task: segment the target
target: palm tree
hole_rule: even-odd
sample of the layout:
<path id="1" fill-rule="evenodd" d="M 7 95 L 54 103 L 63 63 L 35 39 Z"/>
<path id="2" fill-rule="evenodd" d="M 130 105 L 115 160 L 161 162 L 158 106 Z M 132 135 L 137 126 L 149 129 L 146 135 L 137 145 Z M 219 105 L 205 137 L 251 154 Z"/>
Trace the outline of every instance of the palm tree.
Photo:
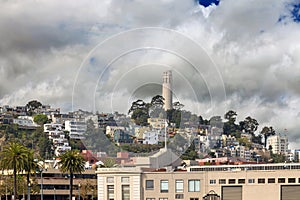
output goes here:
<path id="1" fill-rule="evenodd" d="M 14 197 L 16 200 L 17 196 L 17 174 L 25 169 L 25 166 L 27 161 L 28 153 L 28 149 L 19 143 L 17 142 L 10 142 L 8 145 L 4 146 L 0 154 L 1 161 L 0 166 L 1 170 L 9 170 L 13 169 L 14 187 Z"/>
<path id="2" fill-rule="evenodd" d="M 68 172 L 70 176 L 70 191 L 69 198 L 70 200 L 72 199 L 73 187 L 73 177 L 74 173 L 79 173 L 81 174 L 85 169 L 84 167 L 85 161 L 83 157 L 78 150 L 69 150 L 71 151 L 67 151 L 59 156 L 60 160 L 59 164 L 60 162 L 61 171 L 65 173 L 66 172 Z"/>

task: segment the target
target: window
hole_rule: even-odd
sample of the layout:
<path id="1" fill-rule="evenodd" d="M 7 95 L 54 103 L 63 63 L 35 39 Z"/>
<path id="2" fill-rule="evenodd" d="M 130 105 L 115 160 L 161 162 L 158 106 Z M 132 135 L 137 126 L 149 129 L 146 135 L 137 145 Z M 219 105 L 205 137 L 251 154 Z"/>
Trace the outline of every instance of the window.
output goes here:
<path id="1" fill-rule="evenodd" d="M 229 181 L 229 184 L 235 184 L 236 180 L 234 179 L 229 179 L 228 183 Z"/>
<path id="2" fill-rule="evenodd" d="M 184 184 L 183 180 L 176 180 L 175 183 L 175 192 L 183 192 L 183 184 Z"/>
<path id="3" fill-rule="evenodd" d="M 216 180 L 215 179 L 211 179 L 210 182 L 210 184 L 216 184 Z"/>
<path id="4" fill-rule="evenodd" d="M 278 183 L 285 183 L 285 178 L 278 178 Z"/>
<path id="5" fill-rule="evenodd" d="M 199 198 L 190 198 L 190 200 L 199 200 Z"/>
<path id="6" fill-rule="evenodd" d="M 130 200 L 130 189 L 129 185 L 122 185 L 122 200 Z"/>
<path id="7" fill-rule="evenodd" d="M 114 177 L 107 177 L 107 183 L 114 183 Z"/>
<path id="8" fill-rule="evenodd" d="M 155 198 L 146 198 L 146 200 L 155 200 Z"/>
<path id="9" fill-rule="evenodd" d="M 114 200 L 114 185 L 107 185 L 107 188 L 108 200 Z"/>
<path id="10" fill-rule="evenodd" d="M 245 179 L 238 179 L 238 183 L 241 184 L 245 184 Z"/>
<path id="11" fill-rule="evenodd" d="M 168 191 L 168 180 L 161 180 L 160 183 L 160 189 L 161 193 L 167 193 Z"/>
<path id="12" fill-rule="evenodd" d="M 152 180 L 146 180 L 146 190 L 153 190 L 154 188 L 154 181 Z"/>
<path id="13" fill-rule="evenodd" d="M 121 182 L 124 183 L 129 183 L 129 177 L 121 177 Z"/>
<path id="14" fill-rule="evenodd" d="M 269 178 L 268 181 L 268 183 L 275 183 L 275 178 Z"/>
<path id="15" fill-rule="evenodd" d="M 188 188 L 189 192 L 200 192 L 200 180 L 189 180 L 188 183 Z"/>
<path id="16" fill-rule="evenodd" d="M 258 183 L 261 184 L 265 183 L 265 179 L 263 178 L 258 178 Z"/>
<path id="17" fill-rule="evenodd" d="M 182 194 L 175 194 L 175 199 L 184 199 L 184 195 Z"/>
<path id="18" fill-rule="evenodd" d="M 296 183 L 296 179 L 294 178 L 288 178 L 288 183 Z"/>
<path id="19" fill-rule="evenodd" d="M 168 200 L 168 198 L 159 198 L 159 200 Z"/>
<path id="20" fill-rule="evenodd" d="M 255 179 L 248 179 L 248 183 L 251 184 L 255 183 Z"/>
<path id="21" fill-rule="evenodd" d="M 219 184 L 226 184 L 226 179 L 219 179 Z"/>

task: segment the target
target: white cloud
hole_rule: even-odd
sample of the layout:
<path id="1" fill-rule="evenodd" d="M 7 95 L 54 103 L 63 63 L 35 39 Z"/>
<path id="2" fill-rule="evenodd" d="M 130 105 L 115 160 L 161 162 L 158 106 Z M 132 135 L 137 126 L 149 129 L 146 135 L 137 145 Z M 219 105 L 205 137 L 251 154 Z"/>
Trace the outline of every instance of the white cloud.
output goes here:
<path id="1" fill-rule="evenodd" d="M 222 0 L 219 6 L 201 7 L 193 1 L 169 0 L 145 1 L 141 0 L 101 1 L 75 1 L 17 0 L 13 1 L 0 1 L 1 10 L 0 17 L 0 104 L 25 104 L 27 100 L 38 99 L 47 104 L 62 105 L 66 111 L 70 108 L 74 80 L 79 81 L 79 85 L 75 85 L 75 92 L 79 99 L 75 99 L 77 106 L 93 110 L 93 102 L 96 98 L 97 108 L 110 111 L 108 104 L 124 112 L 128 107 L 127 103 L 134 97 L 151 95 L 157 91 L 161 82 L 161 71 L 173 66 L 176 94 L 186 109 L 199 110 L 199 114 L 209 117 L 213 113 L 222 115 L 225 105 L 230 109 L 235 109 L 242 118 L 250 115 L 259 120 L 261 124 L 272 125 L 281 132 L 286 128 L 291 139 L 298 142 L 300 93 L 300 43 L 300 26 L 287 17 L 281 22 L 278 21 L 281 16 L 289 16 L 287 6 L 292 1 L 254 0 Z M 148 26 L 172 28 L 196 41 L 200 46 L 199 48 L 187 38 L 171 35 L 162 35 L 149 31 L 141 35 L 119 40 L 113 40 L 101 49 L 96 50 L 92 57 L 87 57 L 89 52 L 98 44 L 114 34 L 134 28 L 150 27 Z M 97 82 L 105 64 L 121 52 L 136 47 L 152 45 L 174 50 L 187 57 L 197 65 L 196 71 L 179 57 L 163 51 L 140 51 L 129 54 L 118 60 L 100 79 L 101 86 Z M 87 61 L 76 79 L 77 70 L 86 57 Z M 219 94 L 225 84 L 227 101 Z M 214 110 L 211 107 L 211 95 L 215 97 L 216 102 Z M 140 67 L 143 71 L 132 68 L 144 64 L 149 64 L 148 68 Z M 210 56 L 219 69 L 215 69 L 213 64 L 208 62 Z M 111 101 L 110 94 L 112 90 L 116 98 Z M 154 66 L 153 62 L 165 65 L 163 66 Z M 99 93 L 94 98 L 95 87 Z M 297 147 L 295 142 L 292 147 Z M 224 80 L 219 82 L 214 80 Z"/>

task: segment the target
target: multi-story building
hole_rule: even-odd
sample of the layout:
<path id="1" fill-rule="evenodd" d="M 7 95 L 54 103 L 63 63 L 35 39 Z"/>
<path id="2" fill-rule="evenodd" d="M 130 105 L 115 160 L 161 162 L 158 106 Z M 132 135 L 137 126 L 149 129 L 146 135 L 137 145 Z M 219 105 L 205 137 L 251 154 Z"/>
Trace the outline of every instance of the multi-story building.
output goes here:
<path id="1" fill-rule="evenodd" d="M 84 119 L 76 119 L 72 120 L 69 120 L 65 121 L 65 130 L 70 132 L 69 133 L 70 138 L 75 139 L 85 139 L 84 134 L 87 128 L 86 121 L 85 123 Z"/>
<path id="2" fill-rule="evenodd" d="M 62 124 L 48 123 L 50 124 L 44 124 L 44 131 L 47 135 L 50 140 L 52 141 L 53 145 L 54 152 L 56 156 L 58 156 L 62 153 L 68 150 L 71 150 L 71 148 L 68 141 L 65 137 L 64 128 L 63 130 Z"/>
<path id="3" fill-rule="evenodd" d="M 19 116 L 18 118 L 14 119 L 13 118 L 13 123 L 16 124 L 18 124 L 19 128 L 30 129 L 35 129 L 40 126 L 34 122 L 33 117 L 29 116 Z"/>
<path id="4" fill-rule="evenodd" d="M 176 199 L 193 200 L 251 200 L 255 199 L 274 200 L 298 200 L 300 195 L 300 164 L 290 163 L 288 164 L 274 164 L 232 165 L 210 166 L 195 166 L 178 169 L 162 168 L 161 169 L 136 167 L 130 168 L 100 168 L 96 171 L 98 178 L 98 200 L 172 200 Z"/>
<path id="5" fill-rule="evenodd" d="M 269 136 L 267 139 L 267 145 L 268 149 L 271 145 L 272 149 L 272 152 L 275 154 L 281 154 L 279 153 L 286 154 L 288 151 L 288 137 L 285 135 L 283 136 L 279 134 L 275 134 L 277 135 Z"/>

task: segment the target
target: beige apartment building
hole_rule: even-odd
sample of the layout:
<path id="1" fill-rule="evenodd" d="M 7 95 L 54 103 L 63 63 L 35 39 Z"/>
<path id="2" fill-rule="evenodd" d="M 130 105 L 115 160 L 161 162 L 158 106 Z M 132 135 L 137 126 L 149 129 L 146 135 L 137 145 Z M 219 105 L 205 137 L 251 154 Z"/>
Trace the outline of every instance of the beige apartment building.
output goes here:
<path id="1" fill-rule="evenodd" d="M 97 169 L 98 200 L 174 200 L 178 199 L 191 200 L 285 200 L 300 200 L 300 164 L 293 163 L 287 164 L 282 164 L 271 164 L 239 165 L 205 166 L 196 166 L 174 169 L 168 167 L 159 169 L 135 167 L 101 168 Z"/>

